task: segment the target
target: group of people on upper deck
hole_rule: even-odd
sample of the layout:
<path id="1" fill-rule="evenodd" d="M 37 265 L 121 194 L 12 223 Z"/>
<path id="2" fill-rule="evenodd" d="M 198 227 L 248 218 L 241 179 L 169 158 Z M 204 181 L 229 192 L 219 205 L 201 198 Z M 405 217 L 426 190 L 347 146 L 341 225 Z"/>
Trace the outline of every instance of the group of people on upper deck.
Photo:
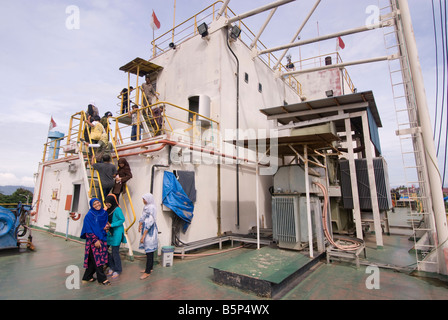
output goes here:
<path id="1" fill-rule="evenodd" d="M 122 100 L 121 113 L 123 114 L 127 113 L 131 118 L 132 129 L 131 130 L 131 141 L 136 141 L 140 139 L 142 131 L 141 120 L 143 119 L 139 119 L 139 109 L 138 105 L 134 103 L 130 100 L 130 95 L 134 89 L 132 86 L 128 88 L 124 88 L 121 93 L 122 95 Z M 159 99 L 158 95 L 152 83 L 151 84 L 150 74 L 145 75 L 145 83 L 141 85 L 143 93 L 142 100 L 142 106 L 147 107 L 153 104 L 154 98 Z M 152 119 L 148 122 L 153 129 L 155 135 L 161 132 L 162 120 L 162 113 L 163 111 L 161 107 L 155 107 L 151 109 L 152 113 L 151 117 Z M 131 103 L 132 107 L 130 109 Z"/>

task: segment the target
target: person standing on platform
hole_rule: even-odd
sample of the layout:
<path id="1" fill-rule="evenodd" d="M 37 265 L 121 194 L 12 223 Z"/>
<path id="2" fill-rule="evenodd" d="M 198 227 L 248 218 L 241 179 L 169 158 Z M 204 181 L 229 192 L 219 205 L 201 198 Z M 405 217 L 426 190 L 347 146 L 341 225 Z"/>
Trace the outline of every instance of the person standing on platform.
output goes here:
<path id="1" fill-rule="evenodd" d="M 154 97 L 158 98 L 157 95 L 157 94 L 150 80 L 150 76 L 148 73 L 145 77 L 145 83 L 142 84 L 142 88 L 144 93 L 143 100 L 143 107 L 145 107 L 153 104 L 153 99 Z"/>

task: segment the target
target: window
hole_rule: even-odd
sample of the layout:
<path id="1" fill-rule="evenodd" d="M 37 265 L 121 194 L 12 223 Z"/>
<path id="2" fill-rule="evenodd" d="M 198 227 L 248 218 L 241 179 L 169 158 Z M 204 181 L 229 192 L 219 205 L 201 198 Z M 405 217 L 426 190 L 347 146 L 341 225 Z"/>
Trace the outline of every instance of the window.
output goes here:
<path id="1" fill-rule="evenodd" d="M 261 94 L 262 90 L 262 85 L 260 82 L 258 85 L 258 90 Z"/>
<path id="2" fill-rule="evenodd" d="M 249 77 L 248 73 L 245 73 L 245 78 L 244 79 L 247 84 L 249 81 Z"/>

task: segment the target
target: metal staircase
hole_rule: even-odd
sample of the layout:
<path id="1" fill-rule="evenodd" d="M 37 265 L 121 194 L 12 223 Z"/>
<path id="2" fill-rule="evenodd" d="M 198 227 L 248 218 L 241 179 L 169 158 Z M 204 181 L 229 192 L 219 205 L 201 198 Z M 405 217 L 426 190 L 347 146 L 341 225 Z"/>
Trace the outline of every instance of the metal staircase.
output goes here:
<path id="1" fill-rule="evenodd" d="M 408 193 L 409 221 L 413 229 L 414 249 L 416 257 L 417 269 L 421 271 L 438 272 L 437 238 L 431 199 L 428 172 L 426 166 L 425 149 L 418 118 L 417 105 L 411 70 L 408 58 L 407 48 L 403 34 L 402 24 L 396 0 L 379 1 L 381 16 L 382 21 L 393 20 L 393 27 L 383 28 L 385 48 L 389 54 L 398 54 L 398 59 L 389 61 L 389 71 L 398 130 L 396 132 L 400 142 L 405 180 Z"/>
<path id="2" fill-rule="evenodd" d="M 83 172 L 84 188 L 86 192 L 87 199 L 95 197 L 104 201 L 107 195 L 104 195 L 100 177 L 97 171 L 93 169 L 93 164 L 96 163 L 95 150 L 93 147 L 90 156 L 89 153 L 89 148 L 83 140 L 84 130 L 87 126 L 85 113 L 82 112 L 72 117 L 70 127 L 70 134 L 78 132 L 77 141 L 77 147 L 80 165 L 80 167 Z M 135 223 L 136 221 L 136 216 L 128 186 L 126 186 L 126 190 L 121 199 L 123 204 L 119 206 L 123 209 L 126 218 L 125 225 L 125 236 L 127 241 L 128 251 L 128 255 L 131 261 L 134 257 L 131 242 L 128 236 L 128 232 Z M 118 161 L 119 157 L 114 140 L 112 140 L 114 156 Z M 91 143 L 89 127 L 87 130 L 88 134 L 88 142 Z M 110 134 L 110 127 L 107 128 Z M 74 130 L 76 128 L 79 130 Z"/>

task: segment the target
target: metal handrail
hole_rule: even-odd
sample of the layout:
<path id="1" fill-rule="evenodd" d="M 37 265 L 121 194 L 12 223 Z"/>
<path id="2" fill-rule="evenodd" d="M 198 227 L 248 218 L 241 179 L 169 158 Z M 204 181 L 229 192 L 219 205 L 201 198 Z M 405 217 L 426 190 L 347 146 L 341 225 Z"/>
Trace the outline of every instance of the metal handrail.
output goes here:
<path id="1" fill-rule="evenodd" d="M 166 32 L 151 42 L 153 49 L 153 58 L 157 57 L 157 49 L 159 49 L 162 55 L 166 50 L 160 47 L 160 45 L 169 41 L 174 42 L 174 37 L 176 29 L 177 29 L 184 25 L 189 21 L 194 20 L 194 23 L 188 27 L 193 27 L 193 31 L 182 38 L 177 40 L 178 44 L 189 39 L 191 36 L 195 36 L 197 33 L 198 17 L 200 17 L 199 21 L 202 21 L 211 16 L 214 22 L 216 10 L 215 6 L 219 3 L 223 3 L 223 1 L 217 1 L 196 14 Z M 289 76 L 289 81 L 288 85 L 297 92 L 298 95 L 302 95 L 302 84 L 293 76 Z M 239 21 L 239 28 L 242 30 L 242 34 L 246 34 L 248 39 L 251 40 L 255 39 L 256 35 L 243 21 Z M 261 56 L 258 57 L 270 68 L 279 60 L 273 53 L 267 53 L 267 61 Z M 232 16 L 237 16 L 235 12 L 231 8 L 227 7 L 224 14 L 227 18 L 229 17 L 228 12 L 234 15 Z M 258 38 L 256 45 L 256 47 L 267 49 L 263 42 Z M 211 8 L 213 8 L 212 14 L 203 17 L 202 14 Z M 280 62 L 279 69 L 287 69 Z M 170 34 L 172 35 L 170 40 L 164 38 Z M 187 28 L 180 31 L 178 35 L 188 29 Z M 247 30 L 249 34 L 247 34 L 245 30 Z M 244 42 L 240 35 L 240 39 Z"/>
<path id="2" fill-rule="evenodd" d="M 177 110 L 184 112 L 188 114 L 188 119 L 194 118 L 208 121 L 216 126 L 217 130 L 219 130 L 219 122 L 216 121 L 210 118 L 198 113 L 182 107 L 167 101 L 158 101 L 154 104 L 143 107 L 141 101 L 135 101 L 135 105 L 139 106 L 138 113 L 139 116 L 143 115 L 143 121 L 140 117 L 136 126 L 140 127 L 144 120 L 151 128 L 153 132 L 168 131 L 175 132 L 171 120 L 189 126 L 184 130 L 187 131 L 193 127 L 192 124 L 170 115 L 170 112 L 167 112 L 167 107 L 171 107 Z M 131 125 L 127 125 L 120 128 L 119 123 L 129 116 L 129 113 L 125 113 L 116 117 L 115 140 L 123 143 L 123 136 L 120 132 L 125 128 Z M 159 116 L 154 116 L 153 108 L 157 107 L 163 107 L 163 113 Z M 141 100 L 146 99 L 145 94 L 140 86 L 136 90 L 141 90 Z M 162 117 L 162 127 L 159 126 L 156 120 Z M 141 131 L 137 128 L 137 135 Z M 150 117 L 144 117 L 145 114 Z"/>

